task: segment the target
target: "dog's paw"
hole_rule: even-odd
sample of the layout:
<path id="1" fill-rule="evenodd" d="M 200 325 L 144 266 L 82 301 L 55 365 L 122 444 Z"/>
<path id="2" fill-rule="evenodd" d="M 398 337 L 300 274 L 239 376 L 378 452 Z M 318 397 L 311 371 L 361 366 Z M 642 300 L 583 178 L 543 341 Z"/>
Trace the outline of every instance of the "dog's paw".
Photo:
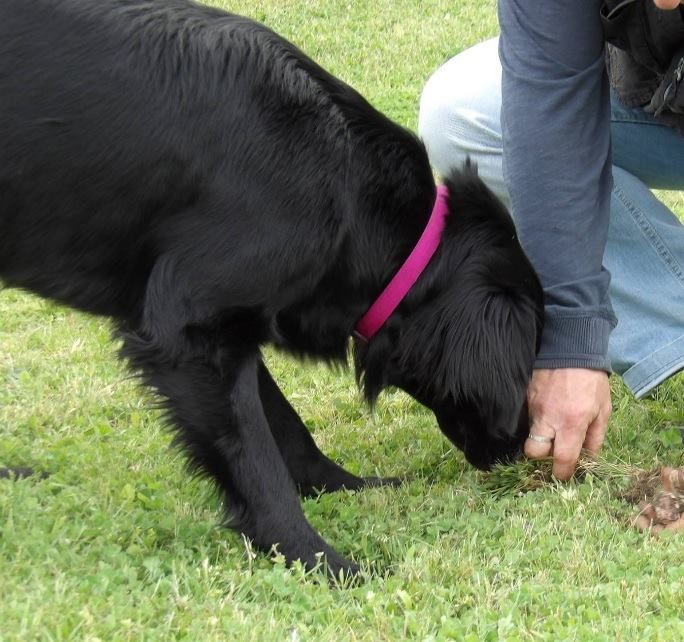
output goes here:
<path id="1" fill-rule="evenodd" d="M 357 586 L 362 582 L 363 578 L 361 567 L 357 564 L 337 554 L 331 555 L 329 554 L 320 559 L 320 568 L 336 586 L 342 587 Z"/>
<path id="2" fill-rule="evenodd" d="M 321 572 L 336 584 L 345 585 L 358 581 L 362 574 L 361 567 L 357 564 L 339 554 L 331 547 L 321 540 L 324 545 L 315 547 L 324 550 L 314 551 L 303 551 L 291 552 L 283 551 L 283 547 L 278 547 L 280 552 L 285 558 L 287 565 L 291 566 L 296 562 L 302 563 L 307 572 Z"/>

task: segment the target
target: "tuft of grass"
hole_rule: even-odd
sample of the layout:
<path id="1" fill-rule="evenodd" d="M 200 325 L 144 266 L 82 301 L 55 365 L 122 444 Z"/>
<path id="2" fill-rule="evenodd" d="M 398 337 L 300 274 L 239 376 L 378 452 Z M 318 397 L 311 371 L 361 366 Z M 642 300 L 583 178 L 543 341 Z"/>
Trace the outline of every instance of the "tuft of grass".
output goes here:
<path id="1" fill-rule="evenodd" d="M 609 484 L 611 494 L 634 505 L 651 496 L 660 487 L 660 468 L 643 469 L 634 465 L 601 457 L 589 458 L 581 458 L 578 463 L 572 483 L 582 483 L 588 474 Z M 481 484 L 483 489 L 497 499 L 507 496 L 517 496 L 547 488 L 561 488 L 565 485 L 555 480 L 552 475 L 552 457 L 539 460 L 523 460 L 507 465 L 497 465 L 489 472 L 482 474 Z"/>
<path id="2" fill-rule="evenodd" d="M 219 528 L 220 507 L 209 483 L 189 477 L 150 398 L 117 362 L 107 323 L 15 291 L 0 289 L 0 464 L 25 465 L 50 473 L 48 479 L 0 480 L 0 641 L 224 641 L 423 641 L 658 640 L 678 642 L 684 638 L 681 585 L 684 580 L 684 536 L 652 538 L 629 527 L 634 508 L 617 495 L 631 484 L 632 471 L 684 465 L 684 450 L 675 428 L 684 423 L 684 379 L 675 376 L 646 400 L 635 401 L 618 380 L 613 381 L 614 414 L 601 460 L 568 485 L 549 481 L 547 463 L 525 462 L 487 474 L 476 472 L 441 436 L 430 413 L 402 393 L 389 391 L 371 414 L 363 405 L 350 372 L 332 372 L 319 365 L 301 365 L 273 351 L 266 353 L 270 369 L 326 454 L 360 475 L 406 476 L 402 487 L 325 495 L 302 502 L 307 517 L 331 544 L 360 563 L 366 571 L 362 584 L 337 586 L 298 565 L 288 569 L 276 551 L 266 556 L 236 534 Z M 373 104 L 404 125 L 415 128 L 420 91 L 429 74 L 451 55 L 496 32 L 495 0 L 358 1 L 316 0 L 215 1 L 216 5 L 263 20 L 366 95 Z M 657 193 L 680 216 L 684 215 L 682 194 Z"/>

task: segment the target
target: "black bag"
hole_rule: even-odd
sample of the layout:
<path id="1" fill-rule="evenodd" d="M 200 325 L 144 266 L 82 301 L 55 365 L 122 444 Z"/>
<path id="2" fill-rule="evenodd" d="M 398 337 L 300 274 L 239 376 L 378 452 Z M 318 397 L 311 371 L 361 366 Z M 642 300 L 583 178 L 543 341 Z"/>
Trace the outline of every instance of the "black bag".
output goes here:
<path id="1" fill-rule="evenodd" d="M 645 109 L 680 129 L 684 126 L 684 48 L 684 7 L 667 11 L 658 9 L 651 0 L 604 0 L 601 9 L 601 17 L 605 40 L 620 51 L 610 53 L 611 80 L 618 94 L 629 103 L 639 103 Z"/>

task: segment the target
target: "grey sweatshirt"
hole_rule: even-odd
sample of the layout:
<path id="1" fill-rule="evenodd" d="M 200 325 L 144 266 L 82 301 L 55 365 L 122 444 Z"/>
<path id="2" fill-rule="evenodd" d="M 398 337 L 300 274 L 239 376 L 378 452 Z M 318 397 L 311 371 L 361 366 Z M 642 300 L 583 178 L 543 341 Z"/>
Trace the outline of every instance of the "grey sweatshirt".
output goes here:
<path id="1" fill-rule="evenodd" d="M 600 0 L 499 0 L 500 54 L 503 69 L 502 86 L 502 115 L 504 175 L 512 201 L 512 212 L 522 244 L 540 276 L 545 291 L 546 323 L 536 368 L 575 367 L 610 370 L 607 352 L 609 334 L 616 322 L 608 298 L 609 273 L 601 266 L 607 235 L 612 184 L 610 153 L 610 98 L 604 60 L 604 44 L 599 14 Z"/>

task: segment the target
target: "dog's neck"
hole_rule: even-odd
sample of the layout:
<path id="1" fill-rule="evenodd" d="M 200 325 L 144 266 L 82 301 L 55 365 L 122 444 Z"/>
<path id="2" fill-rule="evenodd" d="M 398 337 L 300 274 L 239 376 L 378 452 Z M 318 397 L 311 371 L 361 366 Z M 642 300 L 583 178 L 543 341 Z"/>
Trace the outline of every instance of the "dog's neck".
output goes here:
<path id="1" fill-rule="evenodd" d="M 355 338 L 366 343 L 377 333 L 408 293 L 425 269 L 439 246 L 448 211 L 448 191 L 445 185 L 440 185 L 437 190 L 437 194 L 430 218 L 417 243 L 407 258 L 381 293 L 357 323 L 354 332 Z"/>

